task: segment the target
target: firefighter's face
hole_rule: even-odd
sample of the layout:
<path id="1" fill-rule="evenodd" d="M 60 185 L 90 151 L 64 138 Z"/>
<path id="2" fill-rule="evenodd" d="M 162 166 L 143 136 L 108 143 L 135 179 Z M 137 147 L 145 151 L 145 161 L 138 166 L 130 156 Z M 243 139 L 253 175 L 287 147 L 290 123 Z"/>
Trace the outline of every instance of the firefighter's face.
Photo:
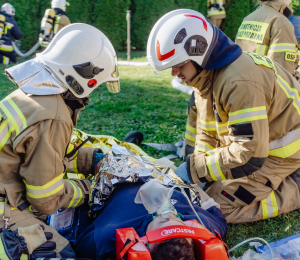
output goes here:
<path id="1" fill-rule="evenodd" d="M 182 66 L 176 66 L 172 67 L 172 73 L 171 71 L 172 76 L 177 76 L 183 84 L 184 81 L 188 86 L 197 75 L 198 73 L 196 69 L 191 62 L 190 60 L 189 62 L 188 62 Z"/>

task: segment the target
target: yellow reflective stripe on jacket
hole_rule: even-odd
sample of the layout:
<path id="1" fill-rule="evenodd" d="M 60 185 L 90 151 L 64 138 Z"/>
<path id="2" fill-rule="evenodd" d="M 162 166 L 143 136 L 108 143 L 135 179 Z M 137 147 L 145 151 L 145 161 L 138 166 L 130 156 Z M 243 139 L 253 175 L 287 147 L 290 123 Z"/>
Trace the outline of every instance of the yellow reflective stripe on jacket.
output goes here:
<path id="1" fill-rule="evenodd" d="M 4 245 L 3 244 L 1 237 L 0 240 L 0 259 L 3 260 L 9 260 L 11 259 L 7 256 Z"/>
<path id="2" fill-rule="evenodd" d="M 291 131 L 281 138 L 277 140 L 275 140 L 269 143 L 269 154 L 270 156 L 274 156 L 282 158 L 286 158 L 291 156 L 300 150 L 300 128 L 299 127 L 298 129 Z"/>
<path id="3" fill-rule="evenodd" d="M 20 260 L 28 260 L 28 255 L 24 254 L 22 254 L 20 258 Z"/>
<path id="4" fill-rule="evenodd" d="M 199 119 L 200 125 L 203 130 L 212 131 L 217 131 L 216 122 L 217 121 L 205 121 L 200 119 L 200 121 Z"/>
<path id="5" fill-rule="evenodd" d="M 258 120 L 265 119 L 267 118 L 267 114 L 266 107 L 264 106 L 259 106 L 261 107 L 256 107 L 244 109 L 229 113 L 229 120 L 228 124 L 231 125 L 250 121 L 254 121 Z"/>
<path id="6" fill-rule="evenodd" d="M 58 32 L 60 19 L 61 19 L 61 16 L 56 16 L 55 18 L 54 33 L 55 34 Z"/>
<path id="7" fill-rule="evenodd" d="M 0 107 L 7 117 L 9 121 L 12 125 L 15 128 L 13 129 L 16 133 L 16 135 L 17 135 L 28 126 L 27 125 L 26 119 L 22 113 L 21 111 L 10 97 L 7 97 L 0 102 Z"/>
<path id="8" fill-rule="evenodd" d="M 295 44 L 287 43 L 280 43 L 276 44 L 272 44 L 270 45 L 268 53 L 275 52 L 296 52 L 297 50 L 297 48 Z"/>
<path id="9" fill-rule="evenodd" d="M 0 152 L 5 144 L 6 144 L 10 137 L 13 130 L 13 126 L 9 127 L 8 122 L 9 122 L 7 118 L 0 126 Z"/>
<path id="10" fill-rule="evenodd" d="M 266 52 L 267 46 L 262 44 L 258 44 L 256 51 L 256 53 L 262 55 L 266 55 Z"/>
<path id="11" fill-rule="evenodd" d="M 69 204 L 68 208 L 75 208 L 79 203 L 83 197 L 83 194 L 81 189 L 77 186 L 75 182 L 71 180 L 67 180 L 73 187 L 74 193 L 72 198 Z"/>
<path id="12" fill-rule="evenodd" d="M 4 212 L 5 202 L 0 202 L 0 215 L 3 214 L 4 214 Z M 14 207 L 11 207 L 11 210 L 15 210 L 18 208 Z"/>
<path id="13" fill-rule="evenodd" d="M 240 40 L 245 40 L 254 42 L 258 43 L 262 43 L 264 39 L 264 37 L 269 26 L 269 23 L 266 23 L 254 21 L 243 21 L 238 31 L 237 35 L 237 39 Z"/>
<path id="14" fill-rule="evenodd" d="M 1 45 L 0 48 L 1 52 L 2 51 L 12 52 L 14 50 L 12 46 L 10 45 Z"/>
<path id="15" fill-rule="evenodd" d="M 277 75 L 277 81 L 279 85 L 285 93 L 287 97 L 293 99 L 293 105 L 296 109 L 299 115 L 300 115 L 300 99 L 299 94 L 297 90 L 298 89 L 292 88 L 289 85 L 281 76 Z"/>
<path id="16" fill-rule="evenodd" d="M 6 23 L 5 26 L 4 34 L 7 34 L 8 30 L 8 29 L 12 29 L 12 28 L 14 25 L 10 23 Z"/>
<path id="17" fill-rule="evenodd" d="M 213 155 L 212 154 L 210 151 L 214 150 L 216 148 L 207 143 L 202 141 L 199 141 L 197 144 L 196 149 L 195 147 L 195 152 L 199 151 L 202 152 L 203 152 L 209 155 Z"/>
<path id="18" fill-rule="evenodd" d="M 225 11 L 221 11 L 215 10 L 218 12 L 216 12 L 213 10 L 209 11 L 208 12 L 208 17 L 216 15 L 226 14 L 226 12 Z"/>
<path id="19" fill-rule="evenodd" d="M 272 191 L 270 195 L 265 199 L 261 201 L 262 205 L 263 219 L 273 218 L 274 217 L 278 216 L 278 206 L 275 195 L 274 191 Z"/>
<path id="20" fill-rule="evenodd" d="M 193 142 L 195 142 L 195 139 L 197 131 L 196 128 L 195 128 L 191 126 L 187 123 L 186 128 L 185 138 Z"/>
<path id="21" fill-rule="evenodd" d="M 216 181 L 226 180 L 226 179 L 221 169 L 218 159 L 218 149 L 213 149 L 215 150 L 208 151 L 213 155 L 207 156 L 207 164 L 209 172 L 213 180 Z"/>
<path id="22" fill-rule="evenodd" d="M 219 123 L 216 124 L 217 130 L 217 131 L 219 134 L 224 133 L 229 131 L 228 126 L 227 128 L 228 122 L 227 122 L 223 124 Z"/>
<path id="23" fill-rule="evenodd" d="M 60 174 L 60 175 L 53 179 L 53 180 L 42 186 L 36 186 L 27 184 L 25 180 L 23 180 L 26 186 L 27 191 L 27 195 L 32 198 L 38 198 L 36 199 L 48 197 L 54 195 L 60 191 L 64 188 L 64 185 L 63 174 Z"/>

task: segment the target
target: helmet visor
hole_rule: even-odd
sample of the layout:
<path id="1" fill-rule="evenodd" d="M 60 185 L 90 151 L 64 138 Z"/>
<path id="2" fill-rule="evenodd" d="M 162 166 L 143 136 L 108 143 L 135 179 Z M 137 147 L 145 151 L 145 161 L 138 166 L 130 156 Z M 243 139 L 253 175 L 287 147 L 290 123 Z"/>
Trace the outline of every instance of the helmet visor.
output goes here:
<path id="1" fill-rule="evenodd" d="M 107 89 L 112 93 L 119 93 L 120 91 L 120 85 L 119 81 L 107 81 L 106 84 Z"/>

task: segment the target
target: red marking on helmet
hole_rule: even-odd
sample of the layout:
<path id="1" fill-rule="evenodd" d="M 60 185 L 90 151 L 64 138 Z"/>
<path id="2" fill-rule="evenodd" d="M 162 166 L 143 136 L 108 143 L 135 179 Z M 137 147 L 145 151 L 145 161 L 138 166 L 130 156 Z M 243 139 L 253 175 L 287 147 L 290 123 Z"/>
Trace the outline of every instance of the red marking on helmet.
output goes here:
<path id="1" fill-rule="evenodd" d="M 160 44 L 158 40 L 157 39 L 156 50 L 158 59 L 161 61 L 165 60 L 171 57 L 175 54 L 175 49 L 174 49 L 167 53 L 162 55 L 160 51 Z"/>
<path id="2" fill-rule="evenodd" d="M 95 79 L 91 79 L 90 81 L 89 79 L 88 86 L 90 88 L 92 88 L 96 86 L 97 82 L 97 80 Z"/>
<path id="3" fill-rule="evenodd" d="M 208 30 L 207 22 L 202 18 L 201 18 L 198 16 L 193 15 L 189 14 L 185 14 L 184 16 L 189 17 L 191 17 L 199 19 L 203 22 L 203 26 L 206 31 Z"/>

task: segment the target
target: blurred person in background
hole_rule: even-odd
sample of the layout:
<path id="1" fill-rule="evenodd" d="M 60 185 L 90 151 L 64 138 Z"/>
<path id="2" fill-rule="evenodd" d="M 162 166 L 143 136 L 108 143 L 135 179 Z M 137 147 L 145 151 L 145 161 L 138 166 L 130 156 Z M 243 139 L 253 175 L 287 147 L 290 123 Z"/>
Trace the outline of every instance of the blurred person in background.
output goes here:
<path id="1" fill-rule="evenodd" d="M 292 0 L 260 0 L 261 4 L 254 12 L 245 17 L 240 27 L 236 36 L 236 42 L 242 49 L 244 51 L 265 55 L 280 64 L 293 75 L 298 74 L 294 71 L 297 69 L 299 60 L 298 50 L 299 46 L 294 32 L 294 28 L 292 24 L 289 20 L 293 12 L 292 8 L 289 6 Z"/>
<path id="2" fill-rule="evenodd" d="M 17 61 L 17 57 L 12 45 L 13 40 L 19 40 L 22 38 L 22 34 L 19 28 L 18 24 L 15 20 L 14 15 L 15 17 L 15 11 L 14 7 L 10 4 L 6 3 L 1 6 L 0 24 L 1 23 L 3 23 L 3 30 L 1 39 L 0 52 L 0 63 L 5 64 L 9 64 L 9 62 L 16 63 Z"/>
<path id="3" fill-rule="evenodd" d="M 225 20 L 226 16 L 226 12 L 224 8 L 225 0 L 209 0 L 207 1 L 208 7 L 208 17 L 212 24 L 220 28 L 221 25 L 224 18 Z"/>

